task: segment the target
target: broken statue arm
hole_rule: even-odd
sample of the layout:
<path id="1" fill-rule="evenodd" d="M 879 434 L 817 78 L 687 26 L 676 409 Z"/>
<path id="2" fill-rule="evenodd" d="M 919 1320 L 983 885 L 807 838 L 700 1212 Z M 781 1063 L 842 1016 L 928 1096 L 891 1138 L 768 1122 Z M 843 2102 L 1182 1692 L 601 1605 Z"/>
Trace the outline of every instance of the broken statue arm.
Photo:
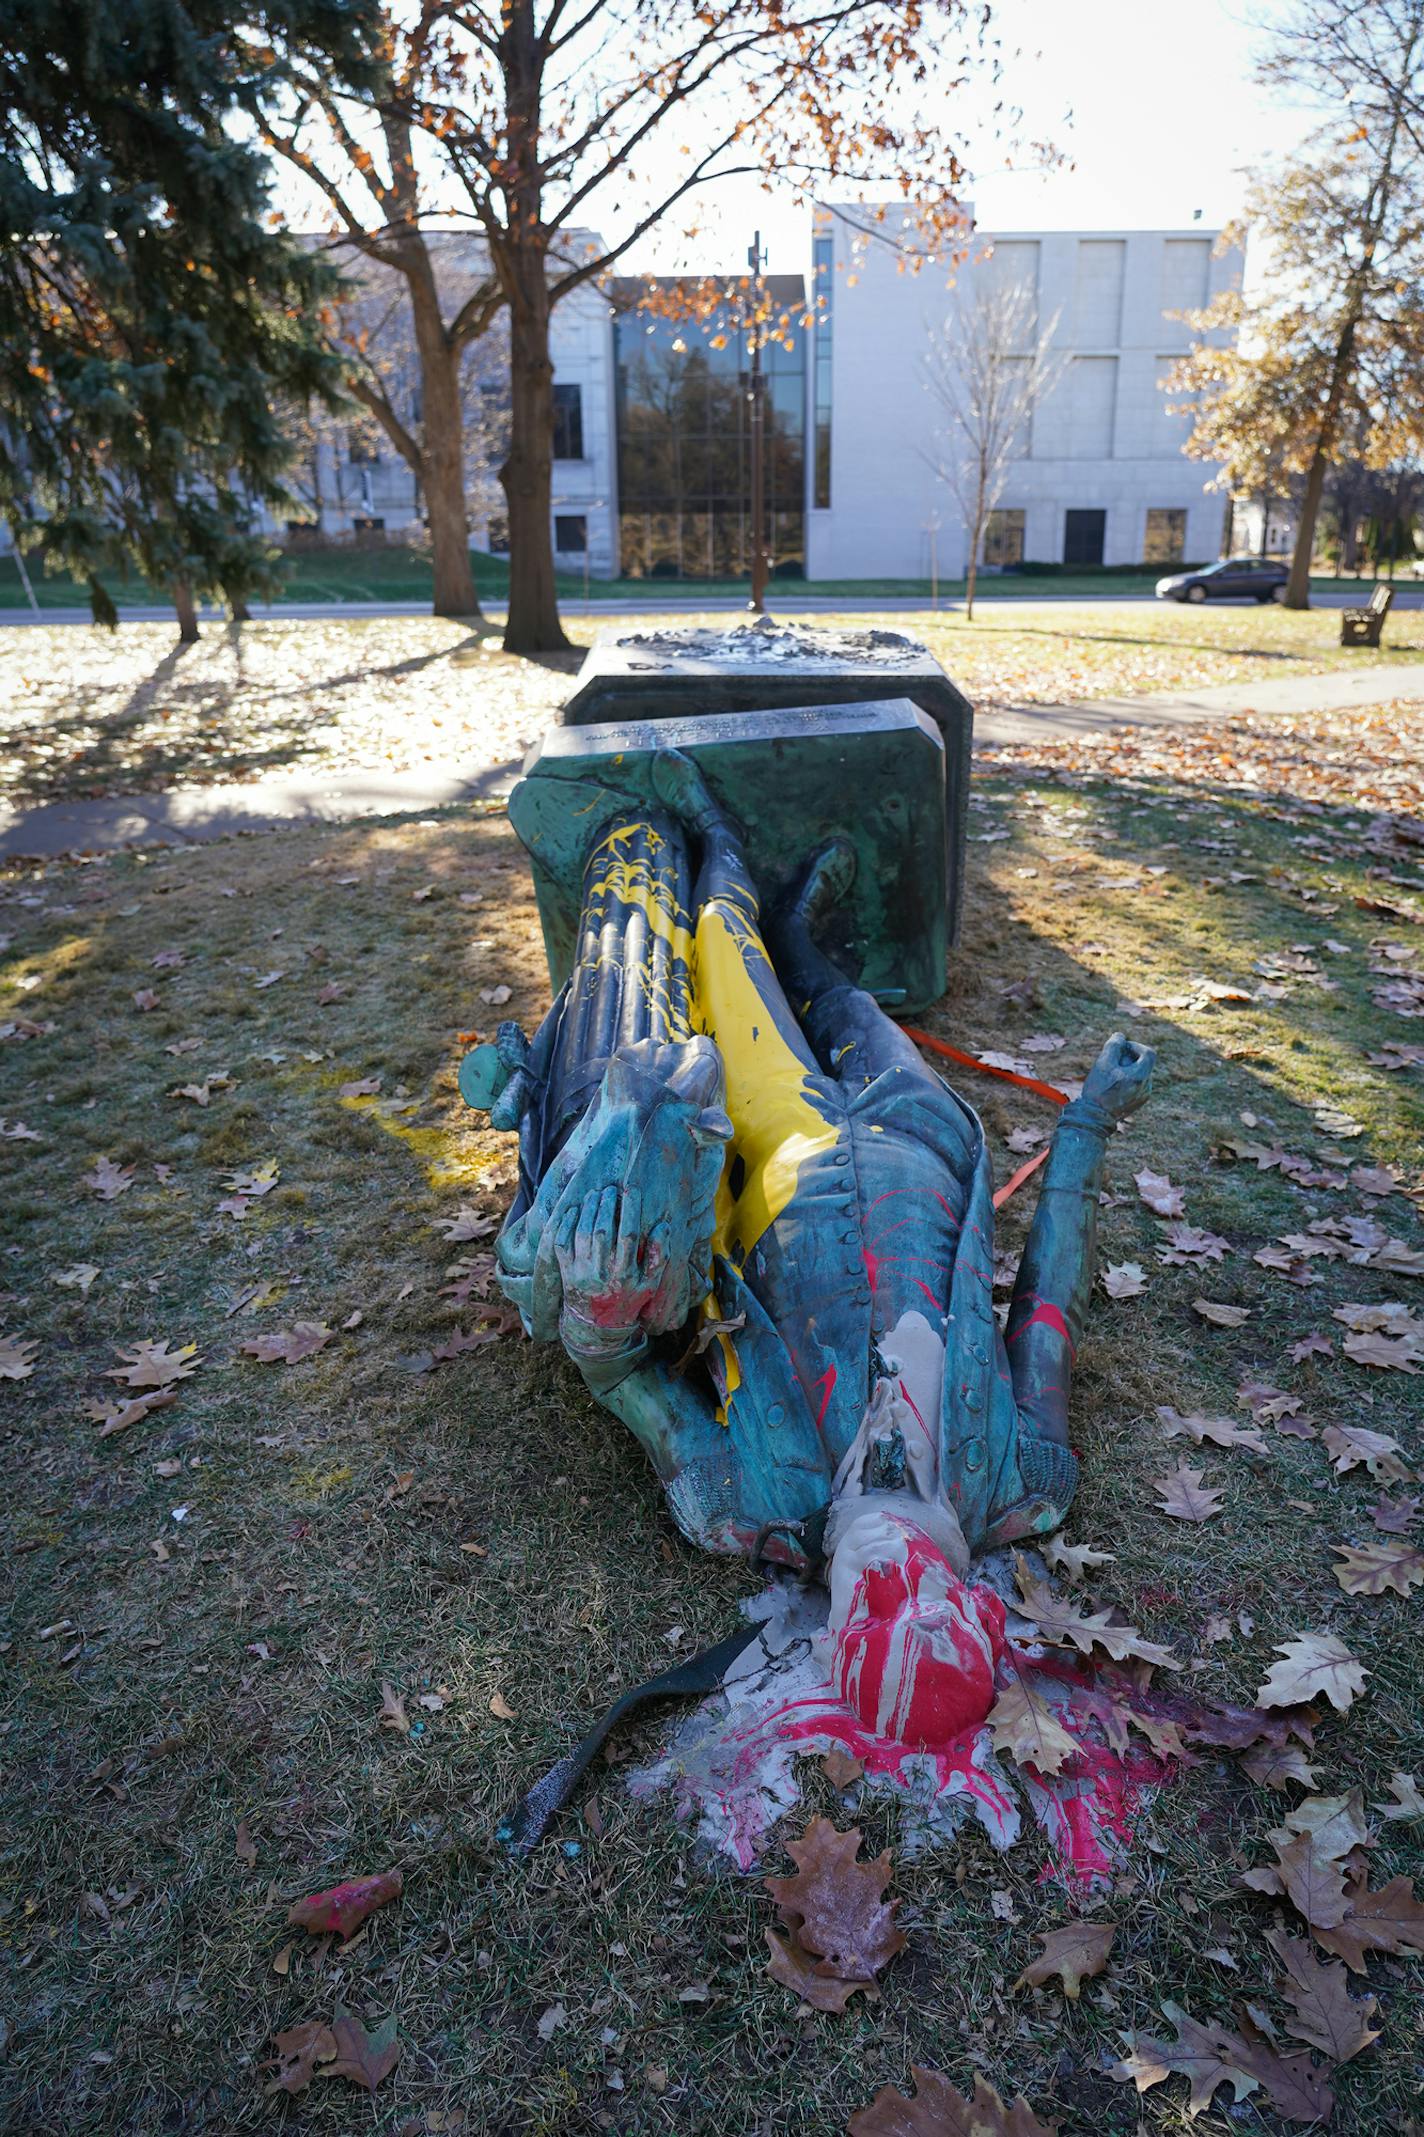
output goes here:
<path id="1" fill-rule="evenodd" d="M 1088 1306 L 1095 1266 L 1097 1214 L 1107 1139 L 1118 1123 L 1140 1107 L 1148 1097 L 1154 1054 L 1117 1033 L 1106 1042 L 1078 1097 L 1065 1107 L 1054 1134 L 1037 1207 L 1015 1285 L 1005 1336 L 1018 1412 L 1024 1423 L 1046 1440 L 1067 1446 L 1069 1381 Z"/>

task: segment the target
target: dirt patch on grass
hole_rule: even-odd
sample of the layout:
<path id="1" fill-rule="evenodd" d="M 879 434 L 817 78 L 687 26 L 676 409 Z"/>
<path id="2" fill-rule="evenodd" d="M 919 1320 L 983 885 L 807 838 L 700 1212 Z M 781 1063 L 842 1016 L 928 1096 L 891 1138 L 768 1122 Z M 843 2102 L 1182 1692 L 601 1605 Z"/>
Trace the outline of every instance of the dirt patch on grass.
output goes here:
<path id="1" fill-rule="evenodd" d="M 1110 1969 L 1070 2007 L 1052 1989 L 1011 1994 L 1034 1939 L 1073 1913 L 1035 1834 L 1002 1857 L 975 1831 L 895 1873 L 911 1947 L 845 2018 L 805 2017 L 763 1971 L 768 1905 L 758 1884 L 701 1863 L 664 1806 L 633 1807 L 609 1764 L 553 1843 L 516 1869 L 491 1840 L 507 1805 L 618 1690 L 729 1629 L 751 1577 L 680 1542 L 640 1455 L 558 1357 L 510 1337 L 435 1362 L 441 1344 L 478 1326 L 485 1241 L 446 1241 L 442 1220 L 502 1206 L 511 1148 L 460 1107 L 453 1080 L 468 1031 L 512 1014 L 531 1027 L 548 1000 L 527 869 L 494 810 L 21 872 L 3 878 L 4 1021 L 35 1031 L 0 1044 L 0 1113 L 38 1138 L 1 1141 L 11 1224 L 2 1329 L 38 1346 L 30 1377 L 8 1383 L 4 1479 L 17 1590 L 6 1651 L 8 2125 L 29 2129 L 270 2131 L 259 2066 L 272 2031 L 344 2006 L 398 2022 L 405 2054 L 369 2110 L 342 2086 L 315 2087 L 293 2111 L 310 2128 L 489 2132 L 842 2131 L 848 2112 L 922 2061 L 968 2085 L 971 2064 L 1081 2133 L 1182 2127 L 1177 2086 L 1137 2098 L 1105 2077 L 1126 2028 L 1159 2029 L 1162 1996 L 1229 2020 L 1241 1997 L 1282 2018 L 1261 1944 L 1267 1905 L 1236 1885 L 1282 1805 L 1229 1764 L 1203 1761 L 1161 1792 L 1101 1916 L 1121 1925 Z M 1418 1278 L 1320 1258 L 1302 1287 L 1252 1256 L 1319 1217 L 1372 1215 L 1418 1250 L 1419 1072 L 1369 1061 L 1424 1028 L 1379 1002 L 1379 964 L 1410 967 L 1420 869 L 1367 837 L 1379 802 L 1348 788 L 1326 802 L 1266 777 L 1228 788 L 1171 767 L 1040 763 L 1018 755 L 976 782 L 968 932 L 931 1029 L 971 1049 L 1065 1039 L 1029 1056 L 1050 1079 L 1082 1074 L 1102 1033 L 1122 1025 L 1159 1048 L 1158 1095 L 1113 1146 L 1102 1259 L 1145 1268 L 1146 1294 L 1097 1307 L 1080 1363 L 1073 1420 L 1085 1476 L 1068 1534 L 1115 1554 L 1093 1591 L 1189 1659 L 1194 1691 L 1248 1700 L 1282 1638 L 1333 1626 L 1371 1672 L 1366 1698 L 1318 1732 L 1319 1783 L 1383 1799 L 1391 1770 L 1416 1764 L 1423 1709 L 1415 1601 L 1342 1597 L 1328 1546 L 1368 1537 L 1376 1484 L 1333 1471 L 1320 1444 L 1267 1432 L 1270 1456 L 1209 1450 L 1225 1513 L 1195 1528 L 1162 1515 L 1152 1480 L 1177 1465 L 1154 1416 L 1159 1403 L 1249 1418 L 1236 1389 L 1253 1377 L 1298 1394 L 1313 1425 L 1364 1423 L 1421 1456 L 1417 1379 L 1288 1349 L 1349 1301 L 1418 1299 Z M 1385 2037 L 1338 2076 L 1342 2130 L 1402 2129 L 1417 2103 L 1418 1975 L 1372 1961 Z M 283 1926 L 292 1896 L 399 1862 L 407 1889 L 346 1952 L 317 1955 Z M 123 1346 L 162 1339 L 199 1348 L 174 1402 L 107 1439 L 85 1412 Z M 1189 1219 L 1227 1243 L 1207 1272 L 1161 1261 L 1165 1232 L 1131 1185 L 1145 1165 L 1184 1185 Z M 1002 1177 L 1013 1131 L 1048 1125 L 1045 1105 L 974 1082 Z M 1346 1184 L 1304 1187 L 1226 1151 L 1232 1139 L 1280 1144 Z M 315 1357 L 262 1365 L 241 1344 L 301 1319 L 333 1331 Z M 1417 1830 L 1389 1825 L 1374 1856 L 1379 1875 L 1417 1868 Z M 1250 1313 L 1238 1329 L 1208 1328 L 1190 1304 L 1201 1291 Z M 109 1202 L 82 1182 L 103 1156 L 133 1179 Z M 232 1181 L 275 1163 L 278 1180 L 234 1215 Z M 1396 1167 L 1401 1192 L 1366 1195 L 1354 1168 Z M 383 1681 L 406 1702 L 409 1734 L 380 1726 Z M 869 1850 L 896 1843 L 888 1816 L 864 1818 Z M 813 1768 L 807 1807 L 845 1814 Z M 1032 1189 L 1005 1213 L 1006 1239 L 1020 1236 Z M 630 1737 L 634 1756 L 662 1740 L 656 1719 Z M 207 1106 L 169 1094 L 212 1078 Z"/>

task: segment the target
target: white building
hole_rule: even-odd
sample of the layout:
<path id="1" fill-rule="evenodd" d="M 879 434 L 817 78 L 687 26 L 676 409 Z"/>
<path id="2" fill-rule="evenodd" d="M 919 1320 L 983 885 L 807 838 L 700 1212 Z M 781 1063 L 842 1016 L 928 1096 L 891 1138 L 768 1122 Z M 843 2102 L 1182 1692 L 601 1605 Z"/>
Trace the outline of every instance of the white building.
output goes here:
<path id="1" fill-rule="evenodd" d="M 925 384 L 923 353 L 986 274 L 1006 275 L 1032 293 L 1038 320 L 1064 358 L 1062 376 L 1035 416 L 1010 467 L 991 532 L 990 562 L 1140 564 L 1209 560 L 1220 554 L 1226 498 L 1209 486 L 1216 469 L 1181 452 L 1190 422 L 1172 413 L 1161 382 L 1190 337 L 1173 312 L 1198 308 L 1241 278 L 1241 254 L 1217 255 L 1213 230 L 973 233 L 970 258 L 951 283 L 942 267 L 905 273 L 895 244 L 858 238 L 845 213 L 821 208 L 816 211 L 814 291 L 828 299 L 829 322 L 818 322 L 811 366 L 806 540 L 807 574 L 812 580 L 890 576 L 963 575 L 967 543 L 958 501 L 930 464 L 929 442 L 946 418 Z"/>

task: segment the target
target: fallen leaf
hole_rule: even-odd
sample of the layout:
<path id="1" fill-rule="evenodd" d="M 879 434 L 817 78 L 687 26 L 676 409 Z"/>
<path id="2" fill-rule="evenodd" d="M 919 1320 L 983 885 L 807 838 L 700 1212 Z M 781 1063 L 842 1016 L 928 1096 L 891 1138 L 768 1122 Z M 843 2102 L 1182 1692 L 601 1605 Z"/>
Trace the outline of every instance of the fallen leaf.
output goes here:
<path id="1" fill-rule="evenodd" d="M 1256 1427 L 1243 1427 L 1230 1418 L 1181 1413 L 1169 1406 L 1159 1406 L 1156 1413 L 1163 1426 L 1164 1435 L 1168 1440 L 1185 1435 L 1198 1445 L 1208 1442 L 1226 1447 L 1243 1446 L 1264 1456 L 1270 1452 Z"/>
<path id="2" fill-rule="evenodd" d="M 1318 1786 L 1314 1774 L 1301 1749 L 1295 1745 L 1276 1746 L 1266 1745 L 1253 1750 L 1241 1759 L 1242 1770 L 1256 1783 L 1277 1790 L 1283 1790 L 1292 1781 L 1310 1790 Z"/>
<path id="3" fill-rule="evenodd" d="M 100 1273 L 99 1265 L 79 1263 L 55 1274 L 51 1280 L 62 1288 L 78 1288 L 84 1297 Z"/>
<path id="4" fill-rule="evenodd" d="M 0 1379 L 21 1380 L 33 1374 L 35 1360 L 40 1348 L 39 1339 L 26 1339 L 4 1334 L 0 1339 Z"/>
<path id="5" fill-rule="evenodd" d="M 488 1711 L 498 1719 L 507 1721 L 515 1719 L 515 1711 L 507 1702 L 500 1691 L 496 1690 L 491 1696 L 488 1705 Z"/>
<path id="6" fill-rule="evenodd" d="M 134 991 L 132 998 L 135 1009 L 141 1013 L 153 1012 L 161 1006 L 161 998 L 157 992 L 150 988 L 142 988 Z"/>
<path id="7" fill-rule="evenodd" d="M 269 1160 L 254 1168 L 236 1169 L 226 1172 L 225 1179 L 231 1194 L 250 1199 L 260 1198 L 272 1190 L 278 1183 L 280 1176 L 279 1166 L 275 1160 Z"/>
<path id="8" fill-rule="evenodd" d="M 1311 1797 L 1286 1814 L 1282 1827 L 1268 1834 L 1277 1862 L 1247 1870 L 1240 1880 L 1245 1888 L 1270 1896 L 1284 1895 L 1317 1934 L 1340 1925 L 1350 1908 L 1345 1889 L 1345 1859 L 1357 1848 L 1368 1843 L 1370 1837 L 1360 1791 L 1352 1790 L 1348 1795 L 1329 1798 Z"/>
<path id="9" fill-rule="evenodd" d="M 333 2032 L 323 2021 L 310 2021 L 274 2035 L 273 2042 L 275 2052 L 275 2076 L 267 2092 L 282 2091 L 294 2096 L 305 2090 L 316 2073 L 317 2063 L 335 2056 L 337 2049 Z"/>
<path id="10" fill-rule="evenodd" d="M 1022 1599 L 1018 1608 L 1036 1625 L 1044 1638 L 1052 1644 L 1071 1645 L 1086 1655 L 1097 1645 L 1116 1662 L 1134 1657 L 1166 1668 L 1181 1667 L 1169 1650 L 1145 1639 L 1133 1627 L 1113 1624 L 1106 1609 L 1088 1617 L 1065 1598 L 1056 1597 L 1047 1586 L 1033 1577 L 1022 1557 L 1016 1558 L 1016 1582 Z"/>
<path id="11" fill-rule="evenodd" d="M 1219 1327 L 1232 1328 L 1240 1326 L 1251 1316 L 1249 1310 L 1226 1303 L 1211 1301 L 1198 1296 L 1192 1300 L 1193 1309 L 1201 1319 Z"/>
<path id="12" fill-rule="evenodd" d="M 88 1187 L 103 1201 L 111 1201 L 128 1190 L 134 1182 L 134 1167 L 120 1168 L 108 1156 L 101 1156 L 96 1162 L 92 1172 L 82 1176 L 82 1184 Z"/>
<path id="13" fill-rule="evenodd" d="M 1103 1971 L 1117 1933 L 1117 1925 L 1088 1923 L 1079 1921 L 1049 1932 L 1035 1932 L 1044 1946 L 1043 1954 L 1028 1964 L 1013 1988 L 1043 1986 L 1054 1974 L 1059 1975 L 1066 1998 L 1075 2002 L 1079 1999 L 1082 1981 Z"/>
<path id="14" fill-rule="evenodd" d="M 239 1345 L 239 1351 L 266 1363 L 283 1362 L 289 1364 L 300 1362 L 318 1353 L 331 1338 L 332 1332 L 324 1323 L 297 1321 L 290 1330 L 273 1331 L 245 1341 Z"/>
<path id="15" fill-rule="evenodd" d="M 811 1971 L 821 1980 L 867 1985 L 907 1941 L 893 1921 L 898 1904 L 882 1898 L 891 1873 L 888 1849 L 872 1862 L 857 1861 L 862 1836 L 858 1827 L 841 1834 L 826 1818 L 813 1818 L 800 1840 L 787 1841 L 787 1851 L 797 1866 L 794 1874 L 763 1879 L 790 1936 L 792 1950 L 812 1955 Z M 774 1948 L 771 1965 L 774 1974 L 779 1956 Z"/>
<path id="16" fill-rule="evenodd" d="M 1343 1354 L 1355 1363 L 1375 1368 L 1399 1370 L 1413 1374 L 1417 1369 L 1422 1354 L 1418 1338 L 1411 1334 L 1390 1337 L 1377 1332 L 1351 1333 L 1344 1338 L 1341 1346 Z"/>
<path id="17" fill-rule="evenodd" d="M 1103 1270 L 1101 1280 L 1104 1291 L 1114 1299 L 1129 1299 L 1143 1295 L 1147 1289 L 1146 1275 L 1141 1265 L 1135 1262 L 1109 1266 Z"/>
<path id="18" fill-rule="evenodd" d="M 83 1415 L 102 1426 L 97 1438 L 103 1439 L 128 1429 L 159 1409 L 167 1407 L 176 1401 L 178 1392 L 175 1387 L 166 1387 L 136 1397 L 121 1405 L 93 1399 L 85 1405 Z"/>
<path id="19" fill-rule="evenodd" d="M 1285 2030 L 1337 2063 L 1348 2062 L 1379 2036 L 1366 2022 L 1378 2005 L 1373 1996 L 1357 2001 L 1348 1995 L 1344 1968 L 1324 1965 L 1316 1956 L 1308 1940 L 1272 1930 L 1266 1939 L 1282 1962 L 1287 1976 L 1281 1992 L 1295 2015 L 1285 2021 Z"/>
<path id="20" fill-rule="evenodd" d="M 235 1842 L 235 1855 L 239 1861 L 250 1867 L 256 1864 L 257 1850 L 246 1821 L 241 1819 L 237 1824 Z"/>
<path id="21" fill-rule="evenodd" d="M 398 1868 L 385 1873 L 356 1879 L 293 1902 L 286 1917 L 287 1926 L 304 1929 L 315 1935 L 334 1934 L 347 1941 L 369 1915 L 401 1895 L 404 1877 Z"/>
<path id="22" fill-rule="evenodd" d="M 316 1006 L 329 1006 L 343 999 L 347 991 L 344 984 L 329 980 L 323 984 L 314 997 Z"/>
<path id="23" fill-rule="evenodd" d="M 106 1372 L 105 1377 L 114 1378 L 135 1389 L 160 1389 L 191 1376 L 202 1362 L 195 1341 L 174 1348 L 164 1339 L 160 1341 L 145 1340 L 131 1346 L 117 1346 L 117 1353 L 122 1363 Z"/>
<path id="24" fill-rule="evenodd" d="M 480 998 L 484 1003 L 494 1006 L 502 1006 L 510 1000 L 512 990 L 508 985 L 502 983 L 493 987 L 480 990 Z"/>
<path id="25" fill-rule="evenodd" d="M 43 1140 L 39 1132 L 32 1129 L 18 1119 L 12 1122 L 0 1116 L 0 1137 L 6 1140 L 39 1142 Z"/>
<path id="26" fill-rule="evenodd" d="M 1142 1202 L 1156 1214 L 1165 1218 L 1175 1218 L 1183 1215 L 1185 1210 L 1184 1190 L 1174 1185 L 1166 1175 L 1145 1168 L 1133 1176 Z"/>
<path id="27" fill-rule="evenodd" d="M 497 1228 L 499 1220 L 494 1216 L 462 1206 L 453 1218 L 435 1219 L 436 1228 L 442 1231 L 448 1242 L 472 1241 L 490 1236 Z"/>
<path id="28" fill-rule="evenodd" d="M 851 1996 L 869 1985 L 857 1980 L 847 1980 L 820 1972 L 820 1956 L 802 1945 L 796 1935 L 784 1936 L 769 1928 L 765 1932 L 769 1953 L 767 1970 L 773 1980 L 794 1992 L 802 2002 L 815 2009 L 835 2014 L 843 2013 Z"/>
<path id="29" fill-rule="evenodd" d="M 1295 1362 L 1301 1362 L 1312 1355 L 1333 1356 L 1334 1350 L 1331 1339 L 1319 1333 L 1312 1333 L 1289 1346 L 1287 1355 Z"/>
<path id="30" fill-rule="evenodd" d="M 339 1087 L 338 1096 L 343 1099 L 353 1099 L 377 1095 L 380 1091 L 383 1079 L 380 1075 L 346 1082 Z"/>
<path id="31" fill-rule="evenodd" d="M 1021 2095 L 1006 2103 L 996 2089 L 976 2070 L 972 2097 L 966 2098 L 941 2072 L 912 2064 L 911 2077 L 916 2091 L 908 2097 L 891 2085 L 884 2086 L 869 2105 L 850 2116 L 848 2137 L 1057 2137 L 1058 2121 L 1046 2122 L 1035 2116 Z"/>
<path id="32" fill-rule="evenodd" d="M 1229 2083 L 1238 2104 L 1264 2084 L 1278 2110 L 1289 2120 L 1326 2121 L 1333 2110 L 1333 2098 L 1322 2070 L 1305 2054 L 1284 2061 L 1262 2039 L 1247 2040 L 1221 2026 L 1198 2024 L 1181 2006 L 1166 2000 L 1161 2007 L 1176 2031 L 1176 2040 L 1167 2044 L 1142 2033 L 1124 2035 L 1130 2055 L 1108 2072 L 1113 2079 L 1135 2082 L 1139 2094 L 1174 2074 L 1190 2079 L 1189 2114 L 1194 2117 L 1208 2106 L 1220 2084 Z"/>
<path id="33" fill-rule="evenodd" d="M 214 1091 L 234 1088 L 233 1081 L 227 1074 L 217 1073 L 205 1077 L 200 1083 L 192 1083 L 170 1088 L 168 1096 L 187 1099 L 205 1109 Z"/>
<path id="34" fill-rule="evenodd" d="M 392 2015 L 373 2030 L 367 2030 L 356 2018 L 340 2013 L 331 2023 L 330 2031 L 335 2045 L 335 2060 L 318 2059 L 317 2075 L 323 2078 L 345 2078 L 371 2093 L 395 2067 L 401 2055 L 396 2018 Z"/>
<path id="35" fill-rule="evenodd" d="M 150 959 L 152 969 L 181 969 L 185 963 L 185 953 L 180 949 L 170 947 L 160 950 Z"/>
<path id="36" fill-rule="evenodd" d="M 1369 1951 L 1424 1954 L 1424 1913 L 1410 1880 L 1400 1875 L 1376 1891 L 1371 1891 L 1364 1875 L 1351 1880 L 1346 1892 L 1346 1914 L 1337 1924 L 1312 1928 L 1317 1942 L 1334 1955 L 1343 1958 L 1352 1971 L 1364 1974 L 1366 1957 Z"/>
<path id="37" fill-rule="evenodd" d="M 1424 1817 L 1424 1798 L 1413 1773 L 1396 1770 L 1391 1776 L 1390 1788 L 1395 1800 L 1395 1804 L 1375 1806 L 1377 1813 L 1387 1820 L 1411 1820 Z"/>
<path id="38" fill-rule="evenodd" d="M 1268 1708 L 1300 1705 L 1322 1696 L 1327 1698 L 1343 1714 L 1363 1691 L 1366 1672 L 1335 1634 L 1308 1632 L 1291 1641 L 1274 1643 L 1283 1660 L 1275 1662 L 1255 1697 L 1257 1705 Z"/>
<path id="39" fill-rule="evenodd" d="M 1160 1497 L 1160 1510 L 1175 1518 L 1201 1523 L 1220 1513 L 1222 1509 L 1223 1488 L 1204 1487 L 1204 1471 L 1193 1469 L 1182 1460 L 1172 1476 L 1151 1480 Z"/>
<path id="40" fill-rule="evenodd" d="M 1058 1718 L 1051 1705 L 1019 1674 L 999 1692 L 987 1719 L 994 1751 L 1006 1753 L 1018 1764 L 1027 1764 L 1045 1778 L 1059 1773 L 1067 1760 L 1079 1754 L 1083 1747 Z"/>
<path id="41" fill-rule="evenodd" d="M 1342 1591 L 1350 1595 L 1378 1596 L 1389 1590 L 1402 1596 L 1407 1595 L 1413 1586 L 1424 1581 L 1424 1550 L 1401 1540 L 1395 1542 L 1379 1541 L 1359 1547 L 1336 1545 L 1330 1547 L 1343 1562 L 1333 1570 Z"/>
<path id="42" fill-rule="evenodd" d="M 1412 1474 L 1401 1460 L 1402 1450 L 1399 1442 L 1390 1436 L 1361 1427 L 1331 1425 L 1322 1434 L 1323 1444 L 1332 1457 L 1335 1471 L 1342 1475 L 1362 1463 L 1374 1479 L 1383 1482 L 1408 1481 Z"/>
<path id="43" fill-rule="evenodd" d="M 820 1763 L 822 1771 L 837 1790 L 845 1790 L 863 1777 L 865 1769 L 862 1760 L 851 1756 L 838 1747 L 825 1754 Z"/>
<path id="44" fill-rule="evenodd" d="M 1082 1579 L 1086 1570 L 1115 1562 L 1115 1555 L 1086 1546 L 1066 1544 L 1056 1533 L 1042 1544 L 1042 1555 L 1051 1570 L 1064 1573 L 1071 1584 L 1077 1585 Z"/>
<path id="45" fill-rule="evenodd" d="M 567 2021 L 566 2007 L 561 2003 L 555 2003 L 547 2007 L 536 2022 L 536 2030 L 541 2040 L 548 2041 Z"/>
<path id="46" fill-rule="evenodd" d="M 383 1680 L 381 1686 L 382 1700 L 379 1718 L 379 1726 L 403 1735 L 409 1734 L 410 1724 L 403 1700 L 389 1681 Z"/>
<path id="47" fill-rule="evenodd" d="M 1208 1262 L 1220 1262 L 1231 1249 L 1228 1242 L 1221 1236 L 1185 1223 L 1169 1225 L 1157 1250 L 1159 1261 L 1168 1266 L 1201 1266 Z"/>

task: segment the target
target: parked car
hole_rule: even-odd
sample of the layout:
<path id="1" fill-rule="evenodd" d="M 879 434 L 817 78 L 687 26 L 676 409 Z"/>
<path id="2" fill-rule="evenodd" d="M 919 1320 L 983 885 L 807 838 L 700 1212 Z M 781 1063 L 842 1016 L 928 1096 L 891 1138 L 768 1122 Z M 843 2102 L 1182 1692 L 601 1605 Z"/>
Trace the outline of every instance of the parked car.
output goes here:
<path id="1" fill-rule="evenodd" d="M 1262 603 L 1283 598 L 1289 574 L 1287 566 L 1277 560 L 1252 557 L 1233 557 L 1203 568 L 1162 578 L 1155 585 L 1156 598 L 1198 603 L 1210 599 L 1250 598 Z"/>

